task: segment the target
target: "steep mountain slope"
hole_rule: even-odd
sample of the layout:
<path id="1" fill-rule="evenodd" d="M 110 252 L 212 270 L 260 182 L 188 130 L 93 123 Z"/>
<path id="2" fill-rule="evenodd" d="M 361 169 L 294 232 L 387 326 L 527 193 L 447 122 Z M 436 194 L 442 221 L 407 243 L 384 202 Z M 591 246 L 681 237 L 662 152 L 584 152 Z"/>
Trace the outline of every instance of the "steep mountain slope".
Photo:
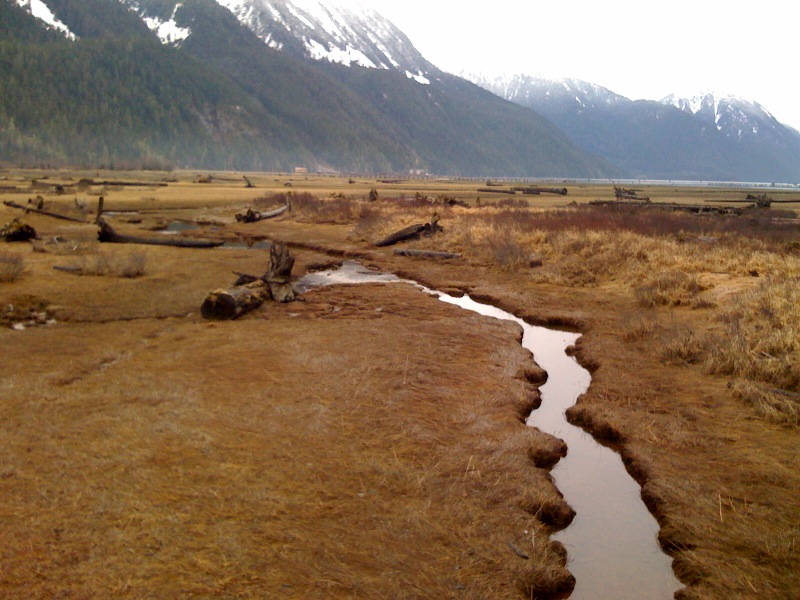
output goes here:
<path id="1" fill-rule="evenodd" d="M 37 30 L 33 17 L 6 2 L 0 2 L 2 37 L 0 48 L 0 146 L 4 160 L 14 160 L 31 164 L 90 164 L 108 166 L 156 166 L 172 163 L 223 167 L 243 163 L 278 149 L 272 136 L 278 133 L 291 140 L 293 132 L 275 126 L 274 119 L 226 76 L 209 69 L 191 57 L 159 44 L 140 20 L 117 3 L 75 3 L 58 16 L 80 40 L 75 42 L 53 32 L 33 45 L 27 33 L 20 37 L 17 33 Z M 283 140 L 280 147 L 283 163 L 268 166 L 286 167 L 305 154 L 299 142 L 290 145 Z M 114 22 L 113 30 L 122 35 L 109 37 L 98 24 L 104 17 Z"/>
<path id="2" fill-rule="evenodd" d="M 372 9 L 334 0 L 217 0 L 219 4 L 226 7 L 245 25 L 269 46 L 300 56 L 343 64 L 400 71 L 422 83 L 426 83 L 428 74 L 436 70 L 414 47 L 403 32 Z"/>
<path id="3" fill-rule="evenodd" d="M 605 88 L 578 80 L 551 80 L 521 75 L 493 78 L 468 76 L 483 87 L 546 116 L 580 146 L 624 167 L 637 177 L 672 179 L 751 180 L 758 181 L 800 181 L 800 147 L 796 144 L 797 132 L 780 124 L 765 112 L 734 110 L 733 105 L 710 102 L 712 110 L 709 115 L 709 103 L 685 103 L 679 109 L 677 101 L 632 101 Z M 686 106 L 698 106 L 698 111 L 686 110 Z M 721 112 L 713 112 L 713 106 L 721 108 Z"/>
<path id="4" fill-rule="evenodd" d="M 374 14 L 367 15 L 370 29 L 361 37 L 360 56 L 369 57 L 374 68 L 310 59 L 309 51 L 337 40 L 350 47 L 359 40 L 343 35 L 362 26 L 328 10 L 327 28 L 310 20 L 311 13 L 299 14 L 307 32 L 325 29 L 327 40 L 301 35 L 295 52 L 288 49 L 288 16 L 274 22 L 284 27 L 283 50 L 277 50 L 249 28 L 234 9 L 246 3 L 207 0 L 42 0 L 76 37 L 34 46 L 9 30 L 22 20 L 34 18 L 10 0 L 0 0 L 0 6 L 16 11 L 13 18 L 1 25 L 10 32 L 0 43 L 0 73 L 14 88 L 15 98 L 0 99 L 0 140 L 6 158 L 41 162 L 131 162 L 137 157 L 209 168 L 285 169 L 297 165 L 329 171 L 402 172 L 411 169 L 458 175 L 491 176 L 602 176 L 614 170 L 609 164 L 578 149 L 542 117 L 442 73 L 427 63 L 397 30 Z M 64 106 L 43 97 L 54 69 L 68 97 Z M 298 3 L 278 2 L 286 14 L 296 14 Z M 22 56 L 32 56 L 24 75 L 18 73 Z M 273 27 L 271 41 L 282 33 Z M 24 96 L 28 115 L 19 105 Z M 265 3 L 246 0 L 252 6 Z"/>
<path id="5" fill-rule="evenodd" d="M 798 173 L 800 160 L 800 132 L 781 123 L 760 104 L 730 95 L 716 95 L 710 91 L 691 98 L 681 98 L 671 95 L 661 100 L 662 104 L 672 105 L 696 117 L 708 128 L 714 128 L 733 144 L 750 147 L 769 158 L 788 172 Z"/>

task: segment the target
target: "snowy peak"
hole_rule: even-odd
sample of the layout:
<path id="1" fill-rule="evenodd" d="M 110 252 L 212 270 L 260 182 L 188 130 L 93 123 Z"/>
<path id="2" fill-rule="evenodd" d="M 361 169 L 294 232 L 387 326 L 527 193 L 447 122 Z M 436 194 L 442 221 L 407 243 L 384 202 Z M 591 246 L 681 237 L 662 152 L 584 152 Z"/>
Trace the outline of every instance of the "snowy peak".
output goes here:
<path id="1" fill-rule="evenodd" d="M 55 16 L 46 3 L 41 0 L 15 0 L 16 4 L 28 12 L 33 16 L 42 22 L 45 27 L 59 32 L 72 41 L 78 38 L 71 30 Z"/>
<path id="2" fill-rule="evenodd" d="M 764 108 L 760 104 L 731 95 L 722 95 L 711 92 L 704 92 L 690 98 L 682 98 L 673 94 L 662 99 L 660 103 L 674 106 L 697 117 L 708 126 L 713 126 L 719 131 L 731 137 L 744 138 L 756 136 L 763 131 L 782 127 L 778 121 Z"/>
<path id="3" fill-rule="evenodd" d="M 400 71 L 421 83 L 428 83 L 428 77 L 433 67 L 413 46 L 408 38 L 389 21 L 373 10 L 356 3 L 339 0 L 215 0 L 226 8 L 270 47 L 302 55 L 317 60 L 325 60 L 349 66 L 356 65 L 371 68 Z"/>
<path id="4" fill-rule="evenodd" d="M 521 74 L 489 76 L 461 72 L 461 76 L 507 100 L 524 105 L 540 105 L 544 103 L 572 103 L 580 109 L 596 108 L 602 106 L 611 106 L 631 101 L 601 86 L 577 79 L 549 79 L 541 77 Z"/>

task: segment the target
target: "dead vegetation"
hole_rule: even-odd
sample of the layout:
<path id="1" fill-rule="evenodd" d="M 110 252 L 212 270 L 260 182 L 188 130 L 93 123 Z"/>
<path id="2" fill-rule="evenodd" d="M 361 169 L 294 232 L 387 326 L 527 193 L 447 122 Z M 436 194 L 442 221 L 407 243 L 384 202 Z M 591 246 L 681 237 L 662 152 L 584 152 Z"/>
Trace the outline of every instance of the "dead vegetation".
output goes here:
<path id="1" fill-rule="evenodd" d="M 0 418 L 5 444 L 0 458 L 1 510 L 11 525 L 0 533 L 0 594 L 45 598 L 61 594 L 142 597 L 155 594 L 236 597 L 368 597 L 549 598 L 572 587 L 562 548 L 547 538 L 573 516 L 545 471 L 565 452 L 556 440 L 520 425 L 536 399 L 531 380 L 518 378 L 525 356 L 508 325 L 453 313 L 406 287 L 348 286 L 315 291 L 291 306 L 272 303 L 230 323 L 204 322 L 197 311 L 204 294 L 237 272 L 263 271 L 264 253 L 246 249 L 148 248 L 146 266 L 134 280 L 103 264 L 125 259 L 125 247 L 104 247 L 101 259 L 94 236 L 55 221 L 36 220 L 42 251 L 24 257 L 24 275 L 0 286 L 2 306 L 14 305 L 20 319 L 34 310 L 11 298 L 51 298 L 43 306 L 59 325 L 3 332 Z M 799 255 L 797 224 L 756 219 L 662 214 L 580 207 L 556 207 L 541 199 L 472 206 L 436 204 L 444 232 L 403 244 L 404 248 L 459 253 L 458 262 L 428 260 L 373 248 L 373 241 L 432 216 L 431 196 L 466 197 L 432 181 L 418 195 L 409 183 L 403 199 L 383 190 L 369 203 L 370 183 L 323 182 L 321 191 L 308 191 L 303 179 L 252 176 L 255 192 L 236 183 L 169 183 L 146 197 L 104 189 L 110 208 L 143 209 L 220 224 L 221 236 L 248 231 L 262 238 L 292 240 L 299 271 L 353 254 L 440 289 L 469 290 L 533 321 L 584 330 L 576 356 L 595 373 L 592 387 L 572 413 L 574 421 L 623 449 L 623 458 L 661 526 L 660 542 L 673 555 L 685 598 L 793 598 L 798 586 L 797 352 Z M 293 214 L 237 227 L 231 216 L 245 204 L 265 209 L 284 204 L 291 183 Z M 99 277 L 71 277 L 52 268 L 74 253 L 73 264 Z"/>
<path id="2" fill-rule="evenodd" d="M 138 278 L 146 275 L 147 254 L 139 250 L 133 250 L 123 253 L 112 254 L 99 250 L 85 254 L 79 256 L 67 266 L 67 271 L 80 275 L 100 277 Z"/>
<path id="3" fill-rule="evenodd" d="M 0 250 L 0 283 L 9 283 L 18 280 L 23 274 L 25 269 L 22 255 L 16 252 L 4 251 Z"/>

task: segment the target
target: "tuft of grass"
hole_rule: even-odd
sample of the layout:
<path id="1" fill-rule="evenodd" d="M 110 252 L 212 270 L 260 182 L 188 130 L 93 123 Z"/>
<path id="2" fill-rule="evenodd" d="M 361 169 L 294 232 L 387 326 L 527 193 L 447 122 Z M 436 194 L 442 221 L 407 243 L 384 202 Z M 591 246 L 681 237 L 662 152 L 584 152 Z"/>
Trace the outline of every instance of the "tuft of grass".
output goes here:
<path id="1" fill-rule="evenodd" d="M 24 274 L 24 261 L 21 255 L 16 253 L 3 251 L 0 254 L 0 282 L 7 283 L 17 281 Z"/>
<path id="2" fill-rule="evenodd" d="M 107 277 L 136 278 L 146 275 L 147 255 L 140 251 L 133 251 L 123 255 L 114 256 L 104 253 L 99 253 L 81 257 L 76 265 L 81 275 Z"/>
<path id="3" fill-rule="evenodd" d="M 623 326 L 621 333 L 622 339 L 627 342 L 633 342 L 642 340 L 647 338 L 655 331 L 657 324 L 656 320 L 651 315 L 638 315 L 626 321 Z"/>
<path id="4" fill-rule="evenodd" d="M 771 389 L 745 380 L 738 380 L 729 384 L 735 396 L 754 407 L 758 415 L 770 422 L 792 426 L 800 426 L 800 394 L 788 393 L 782 390 Z"/>
<path id="5" fill-rule="evenodd" d="M 639 305 L 646 308 L 652 308 L 658 306 L 677 306 L 685 304 L 690 304 L 694 305 L 697 295 L 705 289 L 699 282 L 696 275 L 679 270 L 662 272 L 650 277 L 642 284 L 634 288 L 634 295 Z"/>
<path id="6" fill-rule="evenodd" d="M 523 267 L 528 261 L 530 254 L 509 232 L 499 232 L 499 235 L 489 240 L 489 246 L 494 265 L 498 266 L 501 270 L 517 270 Z"/>
<path id="7" fill-rule="evenodd" d="M 800 277 L 782 279 L 772 278 L 764 281 L 758 287 L 740 295 L 720 316 L 727 327 L 723 335 L 716 336 L 710 342 L 708 364 L 709 371 L 717 374 L 730 375 L 763 383 L 787 390 L 800 391 Z"/>
<path id="8" fill-rule="evenodd" d="M 696 337 L 694 333 L 690 330 L 685 330 L 676 333 L 671 339 L 664 344 L 661 351 L 661 356 L 662 360 L 672 363 L 677 363 L 694 364 L 699 362 L 705 357 L 705 343 Z"/>

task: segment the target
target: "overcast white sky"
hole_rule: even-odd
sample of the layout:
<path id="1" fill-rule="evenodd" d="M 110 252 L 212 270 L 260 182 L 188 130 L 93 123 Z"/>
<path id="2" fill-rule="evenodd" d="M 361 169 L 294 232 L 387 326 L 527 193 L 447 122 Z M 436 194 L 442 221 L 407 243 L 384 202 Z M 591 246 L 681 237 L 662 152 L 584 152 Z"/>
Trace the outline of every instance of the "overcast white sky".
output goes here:
<path id="1" fill-rule="evenodd" d="M 597 84 L 632 99 L 660 99 L 672 92 L 689 97 L 705 90 L 738 96 L 758 102 L 781 121 L 800 130 L 800 5 L 796 0 L 764 0 L 736 3 L 713 0 L 676 0 L 656 2 L 645 0 L 485 0 L 481 2 L 450 0 L 361 0 L 362 4 L 373 7 L 403 30 L 422 54 L 440 68 L 452 72 L 467 70 L 488 73 L 521 73 L 556 78 L 578 78 Z"/>

